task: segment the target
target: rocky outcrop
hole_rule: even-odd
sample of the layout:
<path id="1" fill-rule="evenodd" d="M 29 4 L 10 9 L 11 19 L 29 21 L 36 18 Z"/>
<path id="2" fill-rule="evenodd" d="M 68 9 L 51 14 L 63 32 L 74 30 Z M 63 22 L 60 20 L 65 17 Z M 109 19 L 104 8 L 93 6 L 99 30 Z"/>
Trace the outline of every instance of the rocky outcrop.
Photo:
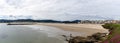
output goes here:
<path id="1" fill-rule="evenodd" d="M 96 33 L 92 35 L 87 37 L 75 36 L 77 37 L 72 37 L 72 36 L 71 34 L 69 38 L 64 35 L 63 36 L 67 39 L 65 40 L 69 42 L 67 43 L 101 43 L 105 38 L 106 40 L 106 33 Z"/>

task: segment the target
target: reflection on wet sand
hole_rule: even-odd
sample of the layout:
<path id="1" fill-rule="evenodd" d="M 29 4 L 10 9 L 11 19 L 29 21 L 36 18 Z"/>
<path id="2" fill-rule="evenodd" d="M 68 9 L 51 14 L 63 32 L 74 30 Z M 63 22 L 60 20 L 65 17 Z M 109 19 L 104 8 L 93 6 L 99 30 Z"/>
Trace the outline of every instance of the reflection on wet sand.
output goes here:
<path id="1" fill-rule="evenodd" d="M 32 30 L 32 28 L 27 27 L 23 26 L 19 26 L 11 25 L 9 26 L 4 24 L 0 24 L 0 43 L 64 43 L 64 41 L 54 37 L 50 37 L 45 33 L 41 32 L 37 30 Z"/>

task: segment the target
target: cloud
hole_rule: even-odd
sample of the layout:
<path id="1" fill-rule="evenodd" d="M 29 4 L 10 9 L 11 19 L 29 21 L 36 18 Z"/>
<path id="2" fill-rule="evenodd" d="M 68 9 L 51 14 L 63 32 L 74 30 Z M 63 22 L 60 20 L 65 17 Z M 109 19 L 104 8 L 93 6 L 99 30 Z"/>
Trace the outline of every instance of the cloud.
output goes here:
<path id="1" fill-rule="evenodd" d="M 93 16 L 91 15 L 96 16 L 94 15 L 103 16 L 108 16 L 112 17 L 116 16 L 120 16 L 119 13 L 120 15 L 120 7 L 119 9 L 120 5 L 119 7 L 120 3 L 119 4 L 120 0 L 0 0 L 0 13 L 1 13 L 0 15 L 31 15 L 35 16 L 34 19 L 43 19 L 41 18 L 48 19 L 62 20 L 66 20 L 81 19 L 81 15 L 89 15 Z"/>

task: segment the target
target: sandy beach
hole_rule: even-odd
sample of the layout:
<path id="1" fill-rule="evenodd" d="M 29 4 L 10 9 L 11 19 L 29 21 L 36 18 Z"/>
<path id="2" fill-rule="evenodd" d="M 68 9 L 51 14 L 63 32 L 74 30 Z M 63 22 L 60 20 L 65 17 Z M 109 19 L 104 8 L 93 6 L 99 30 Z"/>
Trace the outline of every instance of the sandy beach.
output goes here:
<path id="1" fill-rule="evenodd" d="M 51 26 L 54 27 L 58 28 L 65 31 L 76 32 L 81 32 L 86 34 L 82 35 L 83 36 L 88 36 L 98 32 L 103 33 L 108 33 L 108 30 L 104 29 L 101 25 L 103 24 L 67 24 L 53 23 L 38 23 L 37 25 Z"/>

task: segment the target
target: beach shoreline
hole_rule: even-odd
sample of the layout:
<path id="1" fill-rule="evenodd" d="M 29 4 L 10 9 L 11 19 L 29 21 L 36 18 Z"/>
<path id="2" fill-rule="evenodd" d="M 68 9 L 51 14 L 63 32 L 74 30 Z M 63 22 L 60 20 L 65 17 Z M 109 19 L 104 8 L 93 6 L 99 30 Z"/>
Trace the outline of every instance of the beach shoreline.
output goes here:
<path id="1" fill-rule="evenodd" d="M 85 33 L 86 34 L 80 36 L 86 36 L 84 37 L 89 36 L 91 35 L 99 32 L 100 33 L 108 33 L 108 30 L 103 28 L 101 25 L 103 24 L 68 24 L 54 23 L 37 23 L 36 25 L 50 26 L 53 27 L 60 29 L 64 31 L 75 32 L 81 33 Z"/>
<path id="2" fill-rule="evenodd" d="M 48 27 L 54 27 L 55 29 L 53 29 L 55 31 L 55 29 L 59 29 L 59 30 L 66 31 L 64 33 L 66 32 L 70 34 L 77 35 L 77 36 L 83 36 L 83 37 L 86 37 L 91 35 L 95 33 L 98 33 L 99 32 L 99 33 L 108 33 L 108 30 L 107 29 L 105 29 L 101 26 L 102 24 L 64 24 L 64 23 L 37 23 L 32 25 L 26 25 L 26 26 L 39 27 L 39 26 L 48 26 Z M 21 26 L 24 26 L 24 25 L 21 25 Z M 83 33 L 82 35 L 81 33 Z M 80 33 L 81 35 L 79 35 Z M 51 31 L 53 31 L 51 30 Z M 56 30 L 57 31 L 57 30 Z M 65 35 L 65 34 L 64 34 Z"/>

